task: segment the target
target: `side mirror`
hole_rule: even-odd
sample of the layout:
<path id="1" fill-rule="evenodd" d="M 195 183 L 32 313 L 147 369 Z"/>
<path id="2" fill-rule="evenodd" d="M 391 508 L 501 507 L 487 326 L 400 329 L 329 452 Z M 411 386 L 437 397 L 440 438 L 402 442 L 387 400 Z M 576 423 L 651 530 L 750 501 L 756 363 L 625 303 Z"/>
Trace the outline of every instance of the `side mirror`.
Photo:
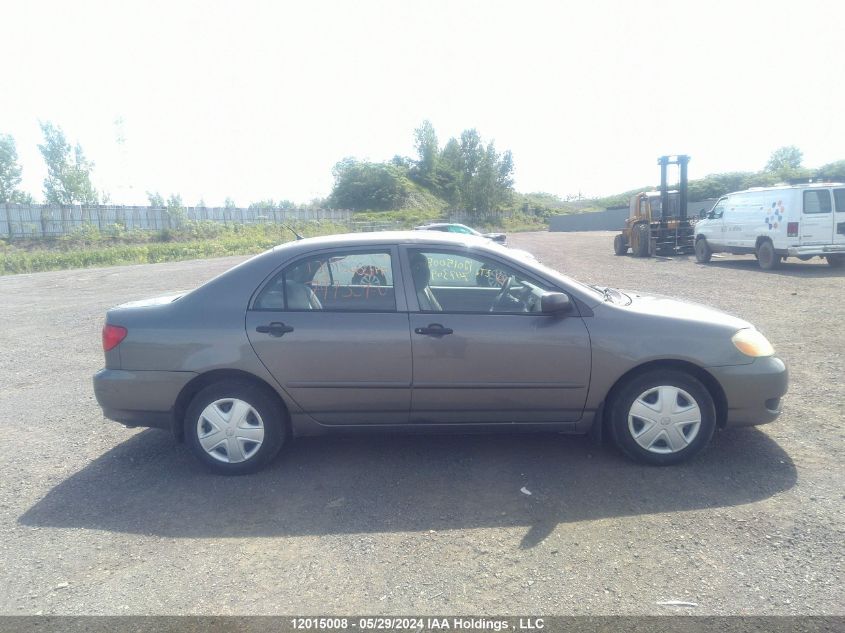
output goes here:
<path id="1" fill-rule="evenodd" d="M 703 208 L 699 210 L 699 214 L 698 214 L 700 219 L 705 219 L 707 216 L 707 210 Z"/>
<path id="2" fill-rule="evenodd" d="M 567 294 L 556 292 L 550 292 L 542 296 L 541 301 L 541 309 L 542 313 L 548 314 L 556 316 L 561 316 L 572 311 L 574 305 Z"/>

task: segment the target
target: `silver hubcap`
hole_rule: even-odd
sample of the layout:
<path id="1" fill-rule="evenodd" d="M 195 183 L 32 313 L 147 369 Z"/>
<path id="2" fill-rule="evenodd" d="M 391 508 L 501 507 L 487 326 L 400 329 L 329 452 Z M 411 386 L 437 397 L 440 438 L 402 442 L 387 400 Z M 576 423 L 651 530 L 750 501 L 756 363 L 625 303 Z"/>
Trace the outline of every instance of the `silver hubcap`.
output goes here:
<path id="1" fill-rule="evenodd" d="M 258 412 L 248 403 L 238 399 L 229 398 L 214 401 L 204 409 L 197 422 L 197 436 L 200 444 L 209 455 L 222 462 L 233 463 L 243 462 L 254 456 L 260 448 L 264 439 L 264 424 Z"/>
<path id="2" fill-rule="evenodd" d="M 628 427 L 632 437 L 641 447 L 651 452 L 664 454 L 677 452 L 687 447 L 697 436 L 701 425 L 701 411 L 696 401 L 685 391 L 673 386 L 658 386 L 645 391 L 633 402 L 628 415 Z"/>

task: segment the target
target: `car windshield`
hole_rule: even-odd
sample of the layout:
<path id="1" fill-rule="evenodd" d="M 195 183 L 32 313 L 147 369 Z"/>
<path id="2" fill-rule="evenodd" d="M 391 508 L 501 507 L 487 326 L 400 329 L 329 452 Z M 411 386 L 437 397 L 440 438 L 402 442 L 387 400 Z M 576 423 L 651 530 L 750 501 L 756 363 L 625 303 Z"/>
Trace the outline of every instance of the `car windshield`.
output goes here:
<path id="1" fill-rule="evenodd" d="M 469 234 L 478 236 L 482 234 L 477 231 L 464 225 L 458 225 L 454 228 L 456 228 L 456 232 Z"/>

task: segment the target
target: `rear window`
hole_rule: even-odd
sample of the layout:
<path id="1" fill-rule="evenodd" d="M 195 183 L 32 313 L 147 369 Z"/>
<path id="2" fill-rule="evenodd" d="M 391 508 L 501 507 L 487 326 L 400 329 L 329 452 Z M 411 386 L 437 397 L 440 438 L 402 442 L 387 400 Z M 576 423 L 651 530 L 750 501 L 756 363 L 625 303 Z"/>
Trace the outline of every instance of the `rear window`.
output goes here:
<path id="1" fill-rule="evenodd" d="M 808 190 L 804 192 L 804 213 L 808 214 L 831 213 L 831 198 L 829 190 Z"/>

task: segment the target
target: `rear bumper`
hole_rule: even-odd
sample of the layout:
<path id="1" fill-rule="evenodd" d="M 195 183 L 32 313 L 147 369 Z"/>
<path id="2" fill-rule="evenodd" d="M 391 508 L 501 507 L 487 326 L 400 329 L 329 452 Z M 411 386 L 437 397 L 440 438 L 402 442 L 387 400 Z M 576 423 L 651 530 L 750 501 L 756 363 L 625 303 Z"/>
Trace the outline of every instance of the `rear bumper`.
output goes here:
<path id="1" fill-rule="evenodd" d="M 174 420 L 173 412 L 177 397 L 183 388 L 196 374 L 192 372 L 139 371 L 102 369 L 92 378 L 96 398 L 103 411 L 105 417 L 129 426 L 142 426 L 172 429 Z"/>
<path id="2" fill-rule="evenodd" d="M 788 388 L 788 371 L 783 361 L 776 357 L 757 358 L 748 365 L 707 368 L 718 381 L 724 390 L 727 402 L 726 427 L 759 425 L 774 421 L 782 411 L 782 399 Z"/>
<path id="3" fill-rule="evenodd" d="M 819 245 L 792 247 L 786 249 L 788 256 L 796 257 L 807 256 L 821 256 L 837 254 L 845 254 L 845 244 L 830 244 L 828 245 Z"/>

